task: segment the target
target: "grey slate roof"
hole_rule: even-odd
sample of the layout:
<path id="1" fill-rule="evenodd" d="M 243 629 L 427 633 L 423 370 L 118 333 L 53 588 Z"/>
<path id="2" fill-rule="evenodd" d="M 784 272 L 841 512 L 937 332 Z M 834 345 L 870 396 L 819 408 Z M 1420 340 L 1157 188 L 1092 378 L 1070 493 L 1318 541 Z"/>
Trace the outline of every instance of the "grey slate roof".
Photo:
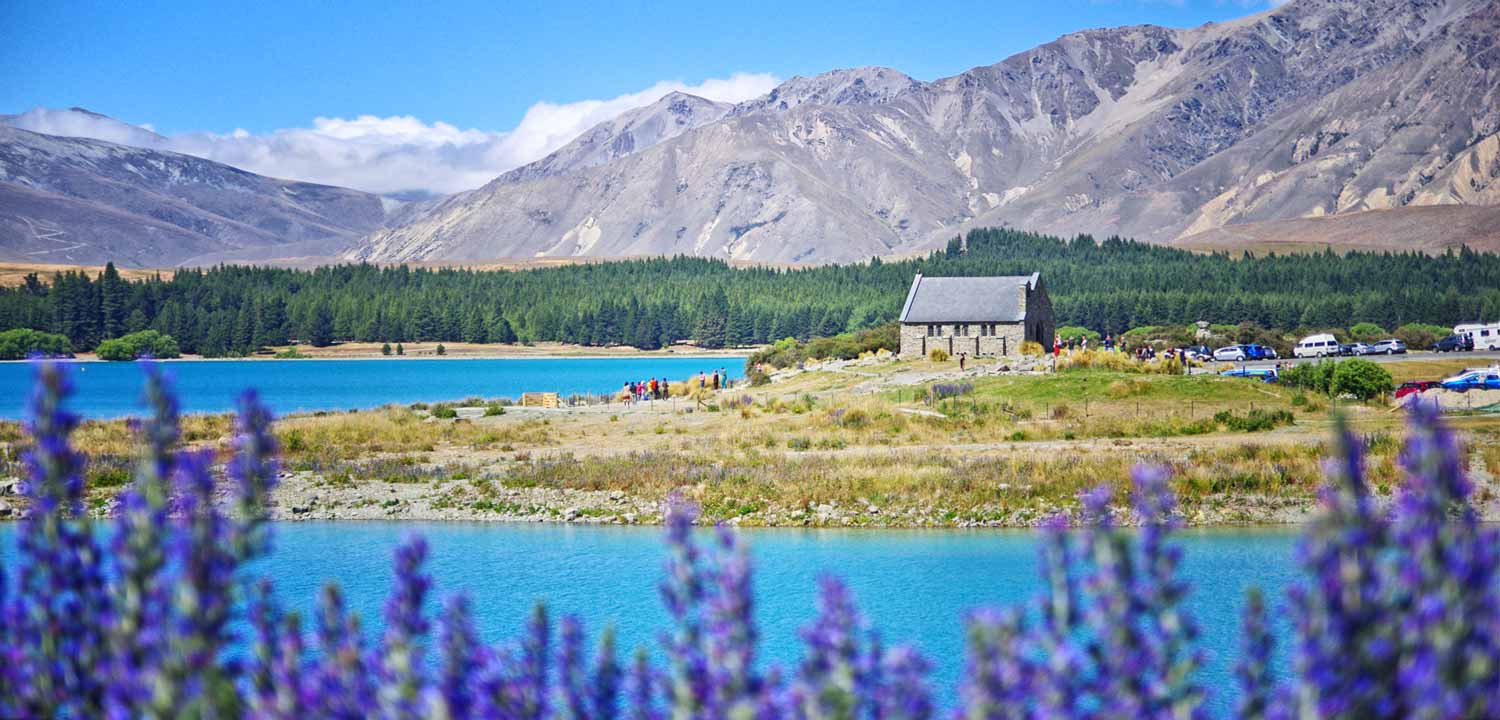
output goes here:
<path id="1" fill-rule="evenodd" d="M 901 323 L 998 322 L 1022 322 L 1026 315 L 1022 288 L 1035 286 L 1040 275 L 988 277 L 924 277 L 919 273 L 914 279 L 900 318 Z"/>

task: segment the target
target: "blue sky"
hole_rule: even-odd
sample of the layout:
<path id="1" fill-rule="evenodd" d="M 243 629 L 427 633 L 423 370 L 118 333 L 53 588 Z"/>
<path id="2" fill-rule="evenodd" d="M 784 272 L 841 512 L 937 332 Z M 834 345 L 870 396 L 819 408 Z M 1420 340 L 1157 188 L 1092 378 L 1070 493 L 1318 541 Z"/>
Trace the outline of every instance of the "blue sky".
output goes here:
<path id="1" fill-rule="evenodd" d="M 1268 7 L 1252 0 L 1054 0 L 1047 2 L 742 2 L 500 3 L 463 0 L 438 3 L 346 2 L 175 3 L 0 0 L 0 113 L 79 105 L 169 135 L 227 135 L 239 129 L 259 138 L 291 129 L 316 129 L 315 120 L 410 118 L 420 123 L 403 129 L 375 128 L 397 134 L 443 124 L 457 131 L 513 133 L 541 102 L 567 109 L 576 104 L 656 93 L 674 80 L 696 89 L 706 80 L 741 78 L 717 87 L 723 100 L 758 93 L 776 80 L 843 67 L 877 64 L 893 67 L 925 81 L 993 62 L 1068 32 L 1086 28 L 1142 23 L 1187 26 L 1237 17 Z M 550 121 L 562 135 L 616 106 L 605 105 L 592 114 L 565 113 Z M 533 152 L 557 144 L 550 138 L 527 145 Z"/>

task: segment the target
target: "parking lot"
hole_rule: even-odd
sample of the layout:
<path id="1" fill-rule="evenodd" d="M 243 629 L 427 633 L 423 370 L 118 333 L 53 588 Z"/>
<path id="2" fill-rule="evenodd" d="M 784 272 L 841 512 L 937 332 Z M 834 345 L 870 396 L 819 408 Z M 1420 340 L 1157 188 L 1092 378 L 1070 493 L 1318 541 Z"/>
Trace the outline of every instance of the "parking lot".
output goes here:
<path id="1" fill-rule="evenodd" d="M 1437 353 L 1429 351 L 1412 351 L 1405 354 L 1385 355 L 1363 355 L 1358 358 L 1379 363 L 1437 359 L 1472 361 L 1468 364 L 1474 367 L 1482 367 L 1500 363 L 1500 351 L 1480 351 Z M 1304 362 L 1317 362 L 1323 359 L 1334 360 L 1350 359 L 1342 356 L 1334 356 L 1327 358 L 1285 358 L 1274 360 L 1249 361 L 1230 363 L 1210 363 L 1209 367 L 1225 364 L 1250 368 L 1268 368 L 1282 366 L 1289 366 Z"/>

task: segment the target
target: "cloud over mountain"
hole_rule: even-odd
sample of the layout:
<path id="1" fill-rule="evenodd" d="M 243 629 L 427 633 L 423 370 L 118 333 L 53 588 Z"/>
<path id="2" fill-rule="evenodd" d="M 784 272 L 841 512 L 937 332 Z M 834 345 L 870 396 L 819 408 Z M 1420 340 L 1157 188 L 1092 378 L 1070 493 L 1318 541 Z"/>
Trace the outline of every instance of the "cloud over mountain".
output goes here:
<path id="1" fill-rule="evenodd" d="M 328 184 L 387 194 L 407 192 L 445 194 L 478 187 L 503 172 L 547 156 L 593 126 L 633 108 L 649 105 L 670 93 L 684 92 L 713 100 L 734 103 L 762 95 L 778 84 L 777 77 L 762 73 L 736 73 L 726 78 L 711 78 L 697 84 L 663 80 L 643 90 L 603 100 L 593 99 L 564 103 L 538 102 L 530 107 L 515 128 L 503 132 L 460 127 L 441 121 L 427 121 L 411 116 L 317 117 L 310 126 L 254 133 L 239 129 L 229 133 L 195 132 L 164 136 L 147 126 L 133 125 L 77 108 L 62 110 L 39 108 L 8 118 L 8 124 L 40 133 L 97 139 L 145 148 L 174 151 L 205 158 L 268 176 Z"/>

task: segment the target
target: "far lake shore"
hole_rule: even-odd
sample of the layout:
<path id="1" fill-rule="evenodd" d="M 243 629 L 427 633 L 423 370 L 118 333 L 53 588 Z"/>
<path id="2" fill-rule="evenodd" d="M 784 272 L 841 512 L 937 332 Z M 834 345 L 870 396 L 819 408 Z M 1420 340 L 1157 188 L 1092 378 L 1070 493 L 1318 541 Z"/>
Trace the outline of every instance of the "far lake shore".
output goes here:
<path id="1" fill-rule="evenodd" d="M 565 382 L 560 367 L 517 368 L 499 374 L 465 363 L 443 373 L 369 373 L 384 363 L 336 370 L 336 390 L 357 393 L 318 410 L 297 411 L 290 396 L 271 404 L 283 412 L 275 428 L 285 454 L 271 515 L 278 520 L 533 522 L 615 525 L 656 525 L 666 495 L 676 491 L 703 506 L 705 521 L 752 527 L 947 528 L 1032 527 L 1056 513 L 1076 512 L 1078 493 L 1106 482 L 1123 495 L 1132 467 L 1149 463 L 1169 468 L 1184 524 L 1197 527 L 1283 526 L 1307 521 L 1314 512 L 1336 413 L 1347 418 L 1370 446 L 1367 463 L 1378 502 L 1387 502 L 1404 482 L 1396 460 L 1403 435 L 1403 414 L 1385 401 L 1343 402 L 1278 385 L 1210 374 L 1185 376 L 1093 368 L 1046 372 L 1043 362 L 973 361 L 962 371 L 955 363 L 870 357 L 773 372 L 764 386 L 736 385 L 717 392 L 679 381 L 694 357 L 678 355 L 667 367 L 586 368 L 593 382 L 615 369 L 672 378 L 671 399 L 623 404 L 616 384 L 577 405 L 549 408 L 510 405 L 518 394 L 498 381 L 534 372 L 517 387 L 537 391 Z M 134 437 L 125 419 L 85 423 L 77 443 L 89 457 L 90 510 L 107 516 L 134 463 Z M 1500 520 L 1500 414 L 1460 410 L 1450 418 L 1467 444 L 1476 507 L 1486 520 Z M 0 422 L 9 459 L 0 464 L 0 517 L 17 515 L 24 507 L 11 480 L 24 474 L 18 458 L 25 434 L 18 422 Z M 229 450 L 232 426 L 223 404 L 217 414 L 185 414 L 182 433 L 192 446 Z M 267 396 L 312 379 L 291 363 L 242 365 L 266 381 Z M 1419 359 L 1388 364 L 1398 382 L 1446 368 L 1447 360 Z M 210 373 L 178 369 L 182 380 L 222 389 L 225 403 L 234 396 L 215 365 Z M 411 396 L 358 410 L 358 399 L 393 386 Z M 91 369 L 78 375 L 81 388 L 108 379 Z M 697 356 L 702 365 L 737 367 L 728 357 Z M 126 400 L 136 392 L 122 385 L 109 392 Z M 470 399 L 431 402 L 433 396 Z M 587 364 L 571 356 L 559 363 Z"/>

